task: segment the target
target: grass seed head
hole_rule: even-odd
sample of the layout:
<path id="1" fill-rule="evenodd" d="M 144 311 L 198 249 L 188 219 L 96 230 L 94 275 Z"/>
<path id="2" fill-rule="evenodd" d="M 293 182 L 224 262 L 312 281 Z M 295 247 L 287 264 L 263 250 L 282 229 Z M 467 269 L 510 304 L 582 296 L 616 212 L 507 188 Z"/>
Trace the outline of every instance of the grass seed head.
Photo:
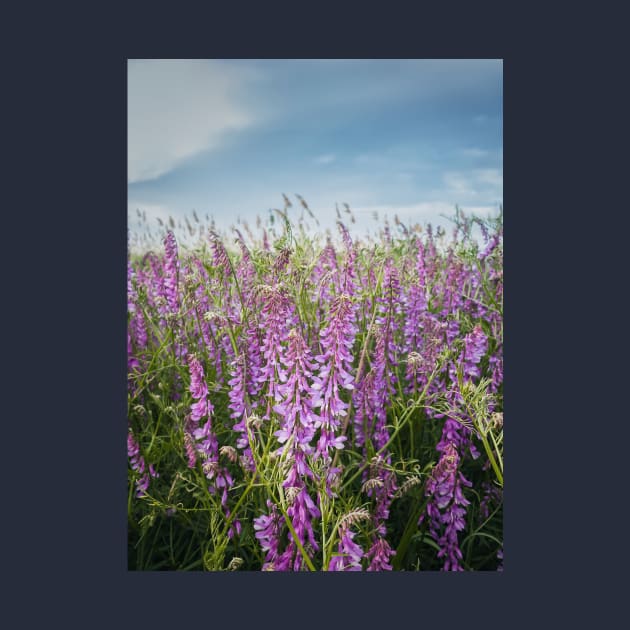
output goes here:
<path id="1" fill-rule="evenodd" d="M 369 520 L 370 516 L 369 511 L 365 508 L 359 508 L 345 514 L 340 520 L 339 525 L 340 529 L 347 528 L 351 527 L 357 523 L 365 520 Z"/>
<path id="2" fill-rule="evenodd" d="M 301 489 L 301 488 L 293 486 L 285 488 L 285 494 L 287 501 L 290 505 L 294 502 Z"/>
<path id="3" fill-rule="evenodd" d="M 496 412 L 491 415 L 490 422 L 491 426 L 496 429 L 501 429 L 503 426 L 503 413 L 501 412 Z"/>
<path id="4" fill-rule="evenodd" d="M 238 456 L 236 449 L 233 446 L 225 445 L 220 448 L 220 454 L 226 456 L 232 463 L 236 463 Z"/>
<path id="5" fill-rule="evenodd" d="M 244 564 L 244 560 L 242 558 L 238 557 L 234 557 L 230 562 L 228 565 L 228 569 L 229 571 L 233 571 L 237 570 Z"/>
<path id="6" fill-rule="evenodd" d="M 412 488 L 416 486 L 421 484 L 423 482 L 419 476 L 412 476 L 407 479 L 394 494 L 394 498 L 399 498 L 405 495 Z"/>
<path id="7" fill-rule="evenodd" d="M 252 414 L 248 416 L 246 421 L 248 426 L 255 429 L 260 429 L 261 425 L 262 427 L 263 420 L 261 417 L 256 414 Z"/>

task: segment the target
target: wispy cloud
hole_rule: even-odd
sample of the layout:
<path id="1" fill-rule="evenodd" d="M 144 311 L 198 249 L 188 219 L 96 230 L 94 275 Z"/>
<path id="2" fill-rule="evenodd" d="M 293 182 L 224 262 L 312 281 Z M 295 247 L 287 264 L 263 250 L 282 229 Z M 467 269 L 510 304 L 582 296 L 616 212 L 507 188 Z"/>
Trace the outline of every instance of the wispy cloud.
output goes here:
<path id="1" fill-rule="evenodd" d="M 467 196 L 465 197 L 475 196 L 477 192 L 471 177 L 467 174 L 456 172 L 447 172 L 443 174 L 443 181 L 449 192 L 457 196 Z"/>
<path id="2" fill-rule="evenodd" d="M 487 184 L 490 186 L 500 188 L 502 189 L 503 181 L 503 177 L 501 171 L 497 169 L 479 169 L 473 172 L 480 183 Z"/>
<path id="3" fill-rule="evenodd" d="M 497 197 L 502 195 L 503 178 L 501 169 L 474 169 L 471 171 L 461 172 L 457 171 L 453 172 L 444 172 L 442 178 L 444 184 L 450 194 L 455 196 L 462 202 L 469 199 L 478 197 L 479 195 Z"/>
<path id="4" fill-rule="evenodd" d="M 321 155 L 315 158 L 315 163 L 323 165 L 332 163 L 336 160 L 336 156 L 333 154 L 324 154 L 326 155 Z"/>
<path id="5" fill-rule="evenodd" d="M 228 131 L 244 128 L 252 123 L 252 115 L 242 107 L 234 96 L 244 78 L 243 72 L 234 68 L 227 70 L 219 62 L 196 60 L 129 60 L 128 65 L 128 182 L 133 183 L 155 179 L 167 173 L 192 156 L 220 145 Z"/>

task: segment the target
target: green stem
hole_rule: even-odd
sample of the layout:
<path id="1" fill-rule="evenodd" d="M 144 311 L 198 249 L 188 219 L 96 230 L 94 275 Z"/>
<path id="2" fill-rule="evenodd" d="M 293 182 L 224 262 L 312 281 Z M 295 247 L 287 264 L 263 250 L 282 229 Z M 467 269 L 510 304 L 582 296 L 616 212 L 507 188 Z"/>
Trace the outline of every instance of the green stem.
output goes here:
<path id="1" fill-rule="evenodd" d="M 436 367 L 427 382 L 419 398 L 411 405 L 406 408 L 392 434 L 386 443 L 375 453 L 376 457 L 386 450 L 393 441 L 401 429 L 402 429 L 414 410 L 425 406 L 422 402 L 430 385 L 433 381 L 439 371 L 439 367 Z M 358 469 L 356 473 L 347 481 L 343 484 L 342 489 L 346 488 L 365 470 L 369 467 L 370 463 L 369 461 Z"/>

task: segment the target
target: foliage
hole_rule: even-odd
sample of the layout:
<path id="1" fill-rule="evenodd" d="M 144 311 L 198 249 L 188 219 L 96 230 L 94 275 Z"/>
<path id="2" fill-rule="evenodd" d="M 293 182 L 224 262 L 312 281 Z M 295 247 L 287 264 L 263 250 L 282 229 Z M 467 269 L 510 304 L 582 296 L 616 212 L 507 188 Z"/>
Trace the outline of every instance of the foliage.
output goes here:
<path id="1" fill-rule="evenodd" d="M 286 196 L 284 211 L 274 210 L 255 236 L 248 226 L 228 238 L 194 218 L 203 241 L 193 248 L 181 249 L 171 228 L 163 234 L 163 249 L 130 256 L 128 263 L 128 566 L 136 570 L 497 570 L 502 568 L 503 418 L 503 319 L 502 220 L 466 216 L 457 209 L 450 241 L 440 228 L 384 224 L 378 238 L 353 238 L 339 213 L 339 238 L 313 236 L 305 229 L 307 205 L 300 197 L 301 217 Z"/>

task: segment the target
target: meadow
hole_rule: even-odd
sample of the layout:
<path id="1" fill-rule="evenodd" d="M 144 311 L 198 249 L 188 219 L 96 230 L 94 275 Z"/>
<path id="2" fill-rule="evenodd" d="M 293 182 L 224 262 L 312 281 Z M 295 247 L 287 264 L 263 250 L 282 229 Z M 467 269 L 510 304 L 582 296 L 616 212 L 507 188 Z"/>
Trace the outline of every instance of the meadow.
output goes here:
<path id="1" fill-rule="evenodd" d="M 503 569 L 503 216 L 482 218 L 456 210 L 448 228 L 379 220 L 376 235 L 355 234 L 352 209 L 337 210 L 337 232 L 316 230 L 317 219 L 300 196 L 251 226 L 241 222 L 225 235 L 193 213 L 177 235 L 175 221 L 160 222 L 160 243 L 128 251 L 128 566 L 129 570 L 282 571 L 495 571 Z"/>

